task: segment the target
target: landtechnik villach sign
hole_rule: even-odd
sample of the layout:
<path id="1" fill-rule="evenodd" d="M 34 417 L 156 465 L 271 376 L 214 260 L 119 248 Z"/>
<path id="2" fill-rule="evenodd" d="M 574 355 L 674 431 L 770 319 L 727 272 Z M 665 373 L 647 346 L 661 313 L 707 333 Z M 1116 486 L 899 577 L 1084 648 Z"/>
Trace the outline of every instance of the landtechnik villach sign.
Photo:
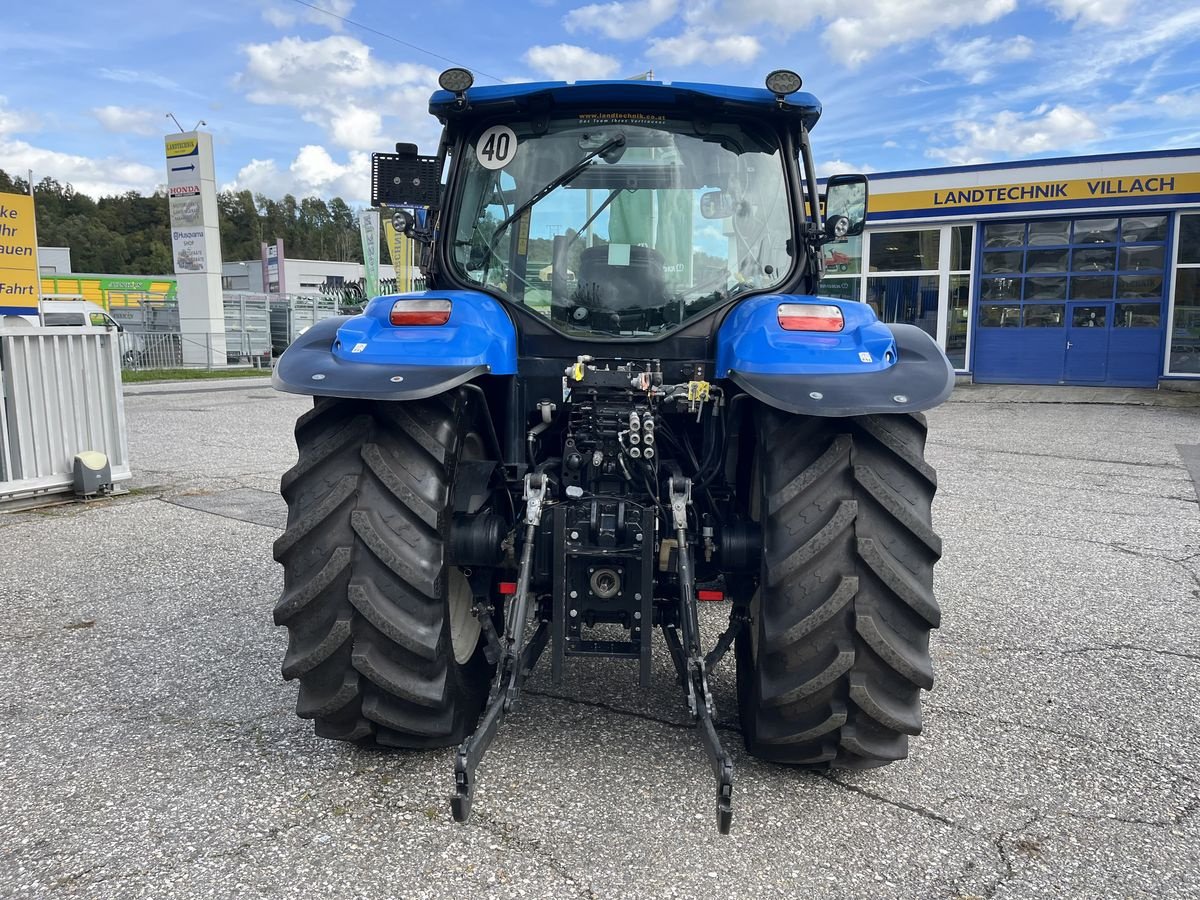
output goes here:
<path id="1" fill-rule="evenodd" d="M 1074 164 L 1064 173 L 1072 176 L 1090 168 L 1098 172 L 1092 177 L 1043 178 L 1038 180 L 1000 181 L 1007 173 L 1001 165 L 994 170 L 971 173 L 970 184 L 964 173 L 930 173 L 927 177 L 916 173 L 904 182 L 930 185 L 917 190 L 888 191 L 889 184 L 898 181 L 885 176 L 872 180 L 868 216 L 876 220 L 914 216 L 935 217 L 985 214 L 1024 210 L 1080 209 L 1161 203 L 1172 204 L 1200 202 L 1200 172 L 1112 174 L 1100 174 L 1101 165 Z"/>

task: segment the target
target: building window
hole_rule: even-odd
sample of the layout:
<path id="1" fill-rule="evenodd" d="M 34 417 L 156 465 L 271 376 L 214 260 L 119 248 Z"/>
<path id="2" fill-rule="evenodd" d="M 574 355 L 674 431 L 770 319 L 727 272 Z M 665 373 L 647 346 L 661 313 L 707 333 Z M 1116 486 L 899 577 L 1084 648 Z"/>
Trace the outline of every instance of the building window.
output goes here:
<path id="1" fill-rule="evenodd" d="M 1174 310 L 1170 340 L 1169 374 L 1200 375 L 1200 213 L 1180 214 L 1177 243 L 1174 297 Z"/>
<path id="2" fill-rule="evenodd" d="M 939 303 L 939 272 L 942 227 L 871 232 L 869 245 L 865 299 L 882 322 L 916 324 L 936 339 Z"/>
<path id="3" fill-rule="evenodd" d="M 824 245 L 825 275 L 821 282 L 820 293 L 825 296 L 856 301 L 860 299 L 862 263 L 862 235 L 830 242 Z"/>
<path id="4" fill-rule="evenodd" d="M 825 245 L 826 274 L 819 287 L 822 295 L 868 303 L 882 321 L 917 325 L 937 340 L 956 369 L 964 370 L 968 359 L 973 296 L 974 224 L 870 230 L 864 237 Z"/>
<path id="5" fill-rule="evenodd" d="M 914 324 L 936 338 L 939 293 L 938 288 L 938 278 L 936 274 L 872 277 L 867 278 L 867 302 L 883 322 Z"/>
<path id="6" fill-rule="evenodd" d="M 1061 327 L 1066 321 L 1062 304 L 1050 301 L 1144 301 L 1139 303 L 1118 303 L 1115 309 L 1087 306 L 1076 310 L 1086 310 L 1087 324 L 1071 318 L 1075 326 L 1112 320 L 1113 327 L 1144 327 L 1161 315 L 1167 215 L 1154 215 L 1013 223 L 990 223 L 983 226 L 980 296 L 989 308 L 981 310 L 980 327 Z M 1024 313 L 1018 316 L 1016 303 L 1024 304 Z"/>
<path id="7" fill-rule="evenodd" d="M 869 272 L 937 271 L 939 267 L 940 241 L 940 228 L 880 232 L 873 236 Z"/>
<path id="8" fill-rule="evenodd" d="M 969 272 L 951 274 L 949 280 L 949 297 L 946 342 L 946 353 L 953 367 L 958 370 L 966 369 L 966 352 L 969 329 L 969 306 L 971 278 Z"/>

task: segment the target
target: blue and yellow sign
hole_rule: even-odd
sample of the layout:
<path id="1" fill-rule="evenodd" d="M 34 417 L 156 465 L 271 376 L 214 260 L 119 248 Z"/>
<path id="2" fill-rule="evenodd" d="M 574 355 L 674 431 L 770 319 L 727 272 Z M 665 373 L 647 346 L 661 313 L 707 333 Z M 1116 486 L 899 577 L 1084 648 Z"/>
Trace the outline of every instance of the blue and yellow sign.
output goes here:
<path id="1" fill-rule="evenodd" d="M 1057 207 L 1071 208 L 1145 203 L 1160 198 L 1176 201 L 1200 195 L 1200 173 L 1171 173 L 1115 176 L 937 188 L 887 193 L 877 186 L 870 196 L 868 216 L 878 218 L 898 218 L 901 214 L 924 215 L 954 215 L 995 212 L 1019 208 L 1050 209 Z"/>
<path id="2" fill-rule="evenodd" d="M 37 252 L 34 198 L 27 195 L 0 193 L 0 315 L 37 315 L 39 299 L 39 270 Z"/>
<path id="3" fill-rule="evenodd" d="M 171 159 L 180 157 L 193 156 L 198 155 L 198 139 L 194 136 L 182 138 L 174 138 L 169 136 L 165 139 L 166 147 L 166 158 Z"/>

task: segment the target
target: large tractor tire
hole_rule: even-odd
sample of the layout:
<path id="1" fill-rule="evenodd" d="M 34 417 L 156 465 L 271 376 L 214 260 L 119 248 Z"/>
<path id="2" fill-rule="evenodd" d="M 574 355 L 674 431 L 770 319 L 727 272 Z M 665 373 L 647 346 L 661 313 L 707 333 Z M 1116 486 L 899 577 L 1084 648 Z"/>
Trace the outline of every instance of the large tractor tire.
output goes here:
<path id="1" fill-rule="evenodd" d="M 485 449 L 468 392 L 454 392 L 414 403 L 322 399 L 296 423 L 299 462 L 282 477 L 281 492 L 288 505 L 288 527 L 274 545 L 275 558 L 284 566 L 284 591 L 274 610 L 274 621 L 289 628 L 289 644 L 282 670 L 285 679 L 299 679 L 298 716 L 314 720 L 317 735 L 361 744 L 426 749 L 457 744 L 474 728 L 486 695 L 490 675 L 468 580 L 447 558 L 456 471 L 461 460 L 485 458 Z"/>
<path id="2" fill-rule="evenodd" d="M 832 419 L 791 416 L 763 407 L 757 413 L 758 450 L 752 476 L 750 514 L 762 524 L 763 560 L 759 587 L 751 604 L 751 623 L 737 642 L 738 695 L 745 743 L 751 754 L 768 760 L 814 767 L 869 768 L 907 757 L 909 736 L 921 731 L 920 691 L 934 685 L 928 638 L 941 619 L 933 593 L 933 567 L 941 554 L 941 541 L 931 527 L 931 505 L 936 485 L 935 471 L 923 460 L 927 427 L 921 415 L 885 415 Z"/>

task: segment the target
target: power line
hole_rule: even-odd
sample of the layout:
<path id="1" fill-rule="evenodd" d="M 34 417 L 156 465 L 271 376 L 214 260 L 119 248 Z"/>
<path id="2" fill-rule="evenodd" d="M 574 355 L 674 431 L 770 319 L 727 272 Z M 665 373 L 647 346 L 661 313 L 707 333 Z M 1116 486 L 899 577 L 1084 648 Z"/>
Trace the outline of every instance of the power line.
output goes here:
<path id="1" fill-rule="evenodd" d="M 327 15 L 346 23 L 421 53 L 463 68 L 471 68 L 462 63 L 423 48 L 361 23 L 335 13 L 327 9 L 302 0 L 292 0 L 297 4 Z M 489 78 L 499 83 L 503 83 L 503 79 L 477 69 L 471 69 L 471 71 Z"/>

